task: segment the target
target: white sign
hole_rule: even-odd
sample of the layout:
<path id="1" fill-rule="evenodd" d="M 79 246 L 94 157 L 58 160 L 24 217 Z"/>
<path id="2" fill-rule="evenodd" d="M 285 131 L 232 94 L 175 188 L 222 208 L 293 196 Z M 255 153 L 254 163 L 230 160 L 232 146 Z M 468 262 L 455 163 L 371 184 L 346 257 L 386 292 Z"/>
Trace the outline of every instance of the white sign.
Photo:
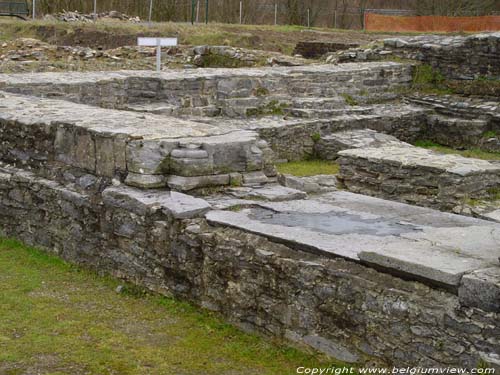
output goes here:
<path id="1" fill-rule="evenodd" d="M 144 37 L 138 37 L 138 46 L 157 46 L 156 63 L 156 71 L 159 72 L 161 71 L 161 47 L 172 46 L 177 46 L 178 42 L 178 38 L 166 38 Z"/>
<path id="2" fill-rule="evenodd" d="M 141 46 L 159 46 L 163 47 L 168 46 L 177 46 L 178 40 L 177 38 L 166 38 L 144 37 L 139 37 L 138 40 L 138 45 Z"/>

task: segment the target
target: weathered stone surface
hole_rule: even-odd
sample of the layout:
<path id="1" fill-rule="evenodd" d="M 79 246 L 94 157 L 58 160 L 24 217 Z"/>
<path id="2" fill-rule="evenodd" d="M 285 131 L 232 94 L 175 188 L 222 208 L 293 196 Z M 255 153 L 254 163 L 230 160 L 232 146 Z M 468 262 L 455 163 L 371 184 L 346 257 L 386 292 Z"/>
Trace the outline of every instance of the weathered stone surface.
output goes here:
<path id="1" fill-rule="evenodd" d="M 320 159 L 329 160 L 333 160 L 337 158 L 340 151 L 351 149 L 360 149 L 382 147 L 390 146 L 399 147 L 411 147 L 411 145 L 401 141 L 394 137 L 386 134 L 380 133 L 370 129 L 360 129 L 362 130 L 345 131 L 331 134 L 320 138 L 318 142 L 315 143 L 315 153 Z"/>
<path id="2" fill-rule="evenodd" d="M 0 75 L 0 89 L 5 90 L 0 105 L 0 160 L 18 167 L 0 167 L 0 226 L 2 233 L 54 251 L 62 257 L 138 283 L 154 291 L 185 299 L 219 312 L 241 326 L 293 340 L 348 361 L 368 360 L 409 365 L 456 365 L 474 367 L 485 354 L 500 352 L 497 324 L 500 317 L 488 299 L 496 298 L 496 276 L 485 279 L 482 269 L 497 275 L 500 236 L 498 224 L 335 190 L 335 177 L 321 175 L 297 180 L 287 175 L 279 178 L 285 184 L 321 193 L 307 200 L 304 192 L 265 183 L 275 182 L 274 153 L 281 159 L 297 160 L 314 154 L 315 140 L 328 138 L 334 133 L 359 130 L 347 143 L 369 150 L 363 142 L 372 129 L 410 142 L 446 128 L 456 143 L 479 142 L 480 131 L 496 132 L 498 105 L 472 101 L 470 105 L 444 103 L 455 99 L 412 98 L 411 104 L 368 104 L 399 98 L 398 90 L 411 84 L 411 65 L 382 62 L 378 63 L 235 70 L 220 69 L 183 71 L 44 74 L 30 76 Z M 467 188 L 498 186 L 498 180 L 485 178 L 485 163 L 455 161 L 452 167 L 405 158 L 401 165 L 390 159 L 390 174 L 408 170 L 418 186 L 437 170 L 467 180 Z M 164 184 L 180 191 L 222 185 L 253 185 L 240 188 L 199 189 L 196 194 L 211 194 L 204 200 L 165 189 Z M 475 283 L 484 283 L 482 299 L 464 303 L 465 298 L 473 300 Z M 448 195 L 457 189 L 455 178 L 442 182 Z M 124 185 L 123 181 L 142 187 L 160 186 L 164 189 L 141 190 Z M 250 107 L 255 118 L 204 117 L 247 115 Z M 406 188 L 391 180 L 383 188 Z M 362 106 L 346 106 L 349 95 Z"/>
<path id="3" fill-rule="evenodd" d="M 500 165 L 488 161 L 461 157 L 457 155 L 447 155 L 416 147 L 382 147 L 376 148 L 345 150 L 338 153 L 342 157 L 338 160 L 341 167 L 338 177 L 351 191 L 447 210 L 462 204 L 467 199 L 487 198 L 500 184 Z"/>
<path id="4" fill-rule="evenodd" d="M 317 199 L 276 203 L 255 203 L 264 209 L 249 208 L 239 212 L 225 211 L 212 211 L 207 214 L 207 219 L 210 223 L 234 227 L 267 237 L 274 241 L 287 244 L 292 247 L 330 256 L 337 256 L 368 263 L 381 268 L 388 272 L 448 288 L 455 293 L 464 274 L 492 265 L 497 264 L 500 229 L 496 224 L 436 212 L 425 209 L 420 210 L 414 207 L 341 192 L 335 192 Z M 378 205 L 386 205 L 386 213 L 380 212 Z M 397 215 L 398 220 L 390 219 Z"/>
<path id="5" fill-rule="evenodd" d="M 167 183 L 165 176 L 160 175 L 156 175 L 140 174 L 130 172 L 127 176 L 125 183 L 128 185 L 133 186 L 138 188 L 149 189 L 156 188 L 165 187 Z"/>
<path id="6" fill-rule="evenodd" d="M 459 298 L 461 303 L 467 306 L 480 308 L 486 311 L 500 312 L 500 267 L 492 267 L 494 268 L 481 269 L 468 274 L 463 277 L 458 292 Z"/>
<path id="7" fill-rule="evenodd" d="M 144 216 L 147 212 L 152 213 L 161 211 L 170 215 L 176 219 L 187 219 L 199 217 L 210 209 L 210 205 L 205 200 L 176 192 L 160 191 L 143 191 L 128 187 L 110 187 L 103 191 L 103 202 L 108 205 L 119 207 L 126 210 L 135 211 Z"/>
<path id="8" fill-rule="evenodd" d="M 306 192 L 307 193 L 316 193 L 332 191 L 337 190 L 337 186 L 338 182 L 335 175 L 320 175 L 304 177 L 299 177 L 291 175 L 284 174 L 280 174 L 278 177 L 278 182 L 284 186 Z"/>
<path id="9" fill-rule="evenodd" d="M 385 48 L 391 48 L 399 56 L 418 60 L 436 67 L 446 75 L 452 78 L 465 79 L 470 79 L 481 76 L 500 77 L 500 68 L 497 63 L 500 56 L 500 32 L 461 36 L 435 35 L 423 35 L 394 39 L 388 39 L 384 41 Z"/>
<path id="10" fill-rule="evenodd" d="M 488 261 L 476 259 L 449 251 L 427 246 L 421 243 L 417 244 L 408 243 L 402 247 L 400 243 L 395 246 L 389 244 L 374 251 L 363 251 L 358 254 L 361 261 L 376 266 L 395 271 L 395 273 L 416 279 L 425 279 L 431 281 L 437 285 L 446 287 L 452 290 L 456 290 L 464 274 L 485 266 L 489 264 Z"/>
<path id="11" fill-rule="evenodd" d="M 267 184 L 267 185 L 260 187 L 244 188 L 246 187 L 236 188 L 230 188 L 227 193 L 241 199 L 258 199 L 272 201 L 285 201 L 301 199 L 305 199 L 307 196 L 307 194 L 301 191 L 294 189 L 285 187 L 278 185 L 273 185 Z"/>
<path id="12" fill-rule="evenodd" d="M 282 234 L 274 232 L 267 236 L 251 234 L 244 230 L 227 228 L 240 225 L 236 221 L 211 227 L 201 216 L 209 209 L 206 201 L 177 193 L 155 190 L 145 191 L 125 186 L 109 187 L 101 194 L 82 194 L 55 182 L 38 178 L 34 174 L 12 168 L 2 168 L 0 172 L 0 225 L 4 235 L 15 236 L 29 243 L 51 249 L 67 260 L 78 262 L 132 281 L 158 292 L 186 299 L 221 313 L 246 328 L 276 335 L 308 345 L 348 361 L 371 358 L 384 362 L 397 360 L 401 365 L 416 366 L 424 362 L 471 367 L 475 367 L 486 351 L 497 352 L 500 345 L 496 324 L 500 316 L 496 313 L 461 307 L 457 296 L 425 286 L 418 282 L 408 282 L 351 261 L 311 254 L 310 249 L 297 246 L 310 229 L 299 227 L 284 227 Z M 319 213 L 319 223 L 328 224 L 333 216 L 352 218 L 356 214 L 358 223 L 368 222 L 365 227 L 341 227 L 335 223 L 332 230 L 353 232 L 345 241 L 336 242 L 335 236 L 311 231 L 311 245 L 325 237 L 324 246 L 372 248 L 373 240 L 401 241 L 402 247 L 409 242 L 427 243 L 423 240 L 397 238 L 393 232 L 418 233 L 420 227 L 438 226 L 443 236 L 450 227 L 459 227 L 466 236 L 470 228 L 497 228 L 492 223 L 344 192 L 334 192 L 314 199 L 282 202 L 252 202 L 272 213 L 298 212 L 297 217 L 316 225 L 314 215 Z M 296 231 L 298 240 L 293 244 L 288 240 Z M 439 350 L 435 350 L 434 337 L 440 337 Z M 263 217 L 263 228 L 270 227 Z M 298 225 L 292 220 L 286 224 Z M 499 249 L 496 244 L 491 253 Z M 231 214 L 243 215 L 244 211 Z"/>
<path id="13" fill-rule="evenodd" d="M 221 174 L 217 175 L 202 176 L 192 177 L 176 176 L 172 175 L 168 177 L 167 182 L 169 187 L 175 190 L 183 191 L 187 191 L 195 189 L 200 188 L 223 185 L 228 185 L 230 182 L 230 178 L 229 174 Z"/>

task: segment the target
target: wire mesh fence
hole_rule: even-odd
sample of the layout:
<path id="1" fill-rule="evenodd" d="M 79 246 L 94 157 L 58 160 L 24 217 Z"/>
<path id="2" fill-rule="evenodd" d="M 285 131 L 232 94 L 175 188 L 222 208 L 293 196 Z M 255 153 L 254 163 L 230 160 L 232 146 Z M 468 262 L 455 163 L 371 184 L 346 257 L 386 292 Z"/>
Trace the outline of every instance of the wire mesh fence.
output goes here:
<path id="1" fill-rule="evenodd" d="M 143 21 L 162 22 L 191 22 L 196 23 L 211 22 L 240 24 L 294 25 L 351 29 L 363 29 L 367 13 L 372 13 L 396 16 L 406 16 L 417 15 L 416 9 L 399 9 L 395 8 L 381 9 L 373 9 L 366 6 L 370 4 L 383 4 L 396 5 L 401 7 L 410 5 L 412 1 L 382 2 L 334 0 L 330 1 L 312 0 L 143 0 L 28 0 L 30 6 L 35 8 L 35 15 L 38 19 L 48 14 L 52 14 L 64 11 L 77 11 L 81 13 L 102 13 L 112 11 L 116 11 L 132 16 L 139 16 Z M 494 14 L 493 11 L 487 14 Z"/>

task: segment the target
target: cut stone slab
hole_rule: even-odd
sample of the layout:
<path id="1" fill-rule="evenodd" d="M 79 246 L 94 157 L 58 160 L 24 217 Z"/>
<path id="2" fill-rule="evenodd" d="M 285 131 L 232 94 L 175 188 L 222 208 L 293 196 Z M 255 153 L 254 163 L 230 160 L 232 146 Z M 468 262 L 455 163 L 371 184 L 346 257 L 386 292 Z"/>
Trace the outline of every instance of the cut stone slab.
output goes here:
<path id="1" fill-rule="evenodd" d="M 129 172 L 125 181 L 127 185 L 139 188 L 147 189 L 151 189 L 163 187 L 167 185 L 165 176 L 159 175 L 136 174 L 136 173 Z"/>
<path id="2" fill-rule="evenodd" d="M 198 217 L 207 212 L 210 208 L 210 204 L 204 200 L 180 193 L 174 192 L 156 190 L 146 191 L 124 186 L 110 187 L 103 191 L 103 201 L 105 205 L 120 207 L 141 214 L 148 212 L 152 213 L 160 211 L 171 216 L 176 219 L 186 219 Z"/>
<path id="3" fill-rule="evenodd" d="M 262 172 L 249 172 L 251 173 L 247 173 L 243 174 L 243 185 L 246 186 L 250 186 L 264 184 L 268 182 L 269 182 L 269 180 L 267 176 Z"/>
<path id="4" fill-rule="evenodd" d="M 369 129 L 362 129 L 358 130 L 346 131 L 331 134 L 331 135 L 322 136 L 319 141 L 315 143 L 315 153 L 320 159 L 333 160 L 337 158 L 340 151 L 351 149 L 359 149 L 383 147 L 389 146 L 402 147 L 413 147 L 409 144 L 401 141 L 395 137 Z"/>
<path id="5" fill-rule="evenodd" d="M 409 243 L 403 248 L 389 244 L 385 248 L 380 248 L 375 251 L 363 251 L 358 254 L 361 261 L 369 264 L 375 267 L 381 267 L 397 274 L 419 280 L 420 279 L 430 280 L 437 285 L 453 290 L 455 290 L 459 285 L 463 275 L 484 266 L 489 263 L 484 260 L 479 260 L 444 249 L 442 250 L 437 247 L 430 247 L 423 243 L 419 243 L 413 244 Z"/>
<path id="6" fill-rule="evenodd" d="M 281 185 L 308 193 L 316 193 L 332 191 L 337 190 L 338 181 L 335 175 L 320 175 L 304 177 L 299 177 L 291 175 L 285 174 L 278 174 L 278 181 Z"/>
<path id="7" fill-rule="evenodd" d="M 271 201 L 287 201 L 301 199 L 305 199 L 307 196 L 307 194 L 303 192 L 298 190 L 285 187 L 278 185 L 264 185 L 266 186 L 250 188 L 250 187 L 232 188 L 228 190 L 228 193 L 233 196 L 240 199 L 257 199 Z"/>
<path id="8" fill-rule="evenodd" d="M 194 177 L 174 176 L 168 176 L 167 182 L 169 187 L 175 190 L 183 191 L 187 191 L 199 188 L 209 187 L 213 186 L 228 185 L 230 182 L 230 174 L 222 174 L 220 175 L 198 176 Z"/>
<path id="9" fill-rule="evenodd" d="M 458 291 L 460 302 L 464 305 L 471 307 L 477 307 L 487 311 L 500 312 L 500 263 L 499 266 L 485 269 L 478 270 L 464 276 Z"/>
<path id="10" fill-rule="evenodd" d="M 456 206 L 460 206 L 468 199 L 484 199 L 490 197 L 492 191 L 500 187 L 500 165 L 489 161 L 463 157 L 458 155 L 444 154 L 437 153 L 426 149 L 414 147 L 400 147 L 388 146 L 379 148 L 353 149 L 340 151 L 338 160 L 340 167 L 339 180 L 351 191 L 435 208 L 450 211 Z"/>
<path id="11" fill-rule="evenodd" d="M 379 199 L 341 191 L 335 191 L 305 200 L 298 200 L 278 202 L 265 202 L 253 201 L 251 206 L 244 200 L 238 203 L 245 207 L 239 211 L 213 210 L 205 215 L 211 225 L 232 227 L 266 237 L 272 241 L 283 243 L 293 248 L 330 257 L 340 257 L 365 264 L 394 275 L 442 287 L 456 294 L 463 275 L 479 270 L 497 266 L 500 246 L 500 225 L 491 222 Z M 213 206 L 221 207 L 213 200 Z"/>

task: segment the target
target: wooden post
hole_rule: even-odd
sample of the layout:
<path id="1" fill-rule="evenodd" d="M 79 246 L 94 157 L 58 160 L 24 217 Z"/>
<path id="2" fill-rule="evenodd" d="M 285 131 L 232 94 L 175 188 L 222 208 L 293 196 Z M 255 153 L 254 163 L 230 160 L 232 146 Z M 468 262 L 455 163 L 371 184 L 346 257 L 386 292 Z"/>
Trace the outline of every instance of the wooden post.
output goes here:
<path id="1" fill-rule="evenodd" d="M 279 24 L 278 23 L 278 5 L 279 4 L 275 3 L 275 25 Z"/>
<path id="2" fill-rule="evenodd" d="M 94 20 L 97 21 L 97 0 L 94 0 Z"/>
<path id="3" fill-rule="evenodd" d="M 36 18 L 36 0 L 32 0 L 32 19 L 35 20 Z"/>
<path id="4" fill-rule="evenodd" d="M 197 0 L 196 18 L 196 23 L 199 23 L 200 6 L 200 0 Z"/>
<path id="5" fill-rule="evenodd" d="M 310 8 L 308 8 L 307 11 L 307 27 L 309 28 L 311 27 L 310 20 Z"/>

